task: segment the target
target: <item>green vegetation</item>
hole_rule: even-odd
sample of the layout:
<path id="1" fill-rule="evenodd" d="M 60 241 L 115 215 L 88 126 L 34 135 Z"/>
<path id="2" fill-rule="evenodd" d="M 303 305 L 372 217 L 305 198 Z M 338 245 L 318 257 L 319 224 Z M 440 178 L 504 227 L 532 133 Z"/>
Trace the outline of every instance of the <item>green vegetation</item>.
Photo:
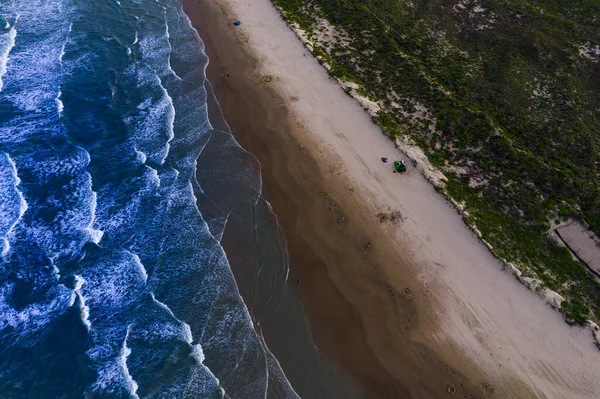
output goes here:
<path id="1" fill-rule="evenodd" d="M 600 2 L 588 0 L 274 0 L 285 19 L 305 31 L 314 53 L 329 69 L 331 75 L 343 81 L 357 83 L 366 92 L 360 93 L 378 101 L 382 109 L 372 118 L 392 140 L 404 136 L 421 147 L 431 162 L 449 177 L 443 192 L 465 206 L 467 223 L 476 226 L 497 255 L 515 264 L 527 276 L 541 280 L 544 285 L 568 299 L 560 306 L 570 320 L 579 323 L 588 317 L 597 321 L 600 316 L 600 285 L 566 249 L 557 245 L 547 233 L 557 216 L 576 218 L 588 224 L 595 233 L 600 233 L 600 177 L 599 173 L 600 125 Z"/>

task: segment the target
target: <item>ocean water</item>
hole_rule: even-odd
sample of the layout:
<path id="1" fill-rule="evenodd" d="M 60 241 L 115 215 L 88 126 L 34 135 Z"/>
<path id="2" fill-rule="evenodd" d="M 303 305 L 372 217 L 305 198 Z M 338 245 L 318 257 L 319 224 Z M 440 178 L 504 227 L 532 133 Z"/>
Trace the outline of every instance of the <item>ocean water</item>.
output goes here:
<path id="1" fill-rule="evenodd" d="M 220 240 L 233 213 L 238 225 L 253 230 L 252 212 L 239 211 L 263 204 L 259 166 L 236 142 L 221 119 L 204 72 L 208 61 L 201 40 L 177 0 L 8 0 L 0 3 L 0 398 L 292 398 L 297 396 L 263 339 L 239 293 Z"/>

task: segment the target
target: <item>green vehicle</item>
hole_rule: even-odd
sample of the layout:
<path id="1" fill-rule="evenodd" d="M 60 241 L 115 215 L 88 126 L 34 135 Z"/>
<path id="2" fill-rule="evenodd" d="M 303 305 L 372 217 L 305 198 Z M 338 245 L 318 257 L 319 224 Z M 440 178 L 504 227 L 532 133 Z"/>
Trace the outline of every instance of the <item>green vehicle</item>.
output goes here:
<path id="1" fill-rule="evenodd" d="M 403 160 L 401 161 L 395 161 L 394 164 L 395 171 L 401 173 L 405 172 L 407 170 L 406 165 Z"/>

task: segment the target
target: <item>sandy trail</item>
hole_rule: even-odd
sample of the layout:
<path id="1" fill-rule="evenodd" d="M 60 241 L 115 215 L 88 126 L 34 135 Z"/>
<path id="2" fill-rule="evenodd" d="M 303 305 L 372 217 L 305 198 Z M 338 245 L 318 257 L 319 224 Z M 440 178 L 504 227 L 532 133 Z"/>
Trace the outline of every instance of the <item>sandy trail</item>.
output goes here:
<path id="1" fill-rule="evenodd" d="M 258 61 L 251 77 L 256 86 L 267 86 L 274 91 L 273 108 L 284 107 L 293 126 L 284 132 L 292 137 L 272 138 L 274 144 L 281 142 L 280 149 L 264 149 L 275 159 L 289 164 L 280 166 L 301 184 L 310 185 L 310 181 L 294 175 L 296 169 L 301 169 L 303 156 L 313 160 L 323 180 L 320 187 L 327 187 L 325 199 L 333 204 L 328 208 L 346 216 L 345 222 L 335 226 L 337 215 L 329 222 L 348 236 L 348 243 L 315 232 L 313 237 L 305 237 L 308 247 L 317 252 L 320 240 L 334 247 L 348 245 L 348 252 L 362 246 L 363 256 L 354 263 L 339 264 L 324 252 L 321 257 L 327 262 L 327 275 L 359 314 L 368 346 L 383 367 L 394 377 L 404 381 L 408 391 L 416 397 L 427 397 L 427 372 L 434 374 L 440 365 L 464 375 L 488 397 L 600 398 L 600 356 L 589 331 L 567 326 L 560 315 L 510 275 L 466 227 L 457 213 L 410 164 L 407 174 L 393 174 L 391 165 L 382 163 L 380 158 L 399 159 L 404 157 L 372 122 L 356 101 L 346 95 L 302 45 L 268 0 L 202 0 L 198 3 L 219 4 L 223 19 L 220 23 L 237 38 L 238 45 L 251 52 Z M 295 225 L 298 229 L 313 228 L 313 221 L 300 219 Z M 397 221 L 380 220 L 379 214 L 396 215 Z M 398 363 L 401 355 L 412 359 L 409 367 Z M 287 146 L 292 138 L 297 146 L 293 154 Z M 242 26 L 232 27 L 231 21 L 240 18 Z M 277 213 L 286 211 L 275 207 Z"/>

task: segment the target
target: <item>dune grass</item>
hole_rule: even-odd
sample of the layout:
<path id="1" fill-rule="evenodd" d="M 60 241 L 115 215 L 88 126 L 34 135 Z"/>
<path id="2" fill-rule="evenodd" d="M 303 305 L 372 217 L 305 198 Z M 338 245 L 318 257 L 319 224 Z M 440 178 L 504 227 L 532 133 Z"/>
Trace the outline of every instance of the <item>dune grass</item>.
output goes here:
<path id="1" fill-rule="evenodd" d="M 377 101 L 381 109 L 373 118 L 390 138 L 406 137 L 421 147 L 431 162 L 449 178 L 442 191 L 464 207 L 466 222 L 476 227 L 497 256 L 515 264 L 525 275 L 542 281 L 543 285 L 567 298 L 560 307 L 570 322 L 582 323 L 587 319 L 600 320 L 600 285 L 584 267 L 546 233 L 556 217 L 573 217 L 587 224 L 593 232 L 600 233 L 600 177 L 597 158 L 600 144 L 600 40 L 600 3 L 592 0 L 312 0 L 273 0 L 288 23 L 303 30 L 313 52 L 328 68 L 331 75 L 343 81 L 357 83 L 366 97 Z"/>

